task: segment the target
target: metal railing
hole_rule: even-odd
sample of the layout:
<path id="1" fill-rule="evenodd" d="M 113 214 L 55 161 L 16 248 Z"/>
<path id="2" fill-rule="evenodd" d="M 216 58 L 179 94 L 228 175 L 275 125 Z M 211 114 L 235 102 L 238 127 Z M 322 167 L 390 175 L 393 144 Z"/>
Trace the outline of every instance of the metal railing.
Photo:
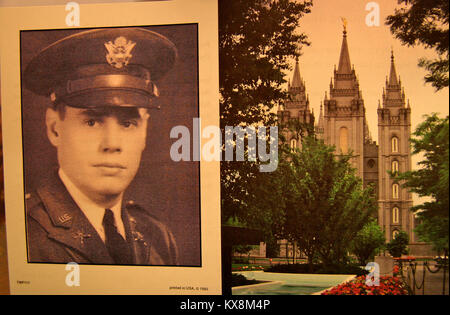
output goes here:
<path id="1" fill-rule="evenodd" d="M 422 295 L 425 295 L 425 287 L 427 272 L 431 274 L 435 274 L 443 270 L 442 289 L 442 295 L 446 295 L 447 275 L 449 264 L 448 255 L 443 258 L 439 258 L 433 261 L 427 261 L 429 260 L 421 261 L 408 260 L 404 261 L 397 261 L 399 268 L 399 272 L 403 280 L 408 287 L 408 289 L 412 295 L 416 295 L 416 290 L 421 290 Z M 420 280 L 419 273 L 421 268 L 422 276 Z M 432 263 L 435 266 L 431 266 Z"/>

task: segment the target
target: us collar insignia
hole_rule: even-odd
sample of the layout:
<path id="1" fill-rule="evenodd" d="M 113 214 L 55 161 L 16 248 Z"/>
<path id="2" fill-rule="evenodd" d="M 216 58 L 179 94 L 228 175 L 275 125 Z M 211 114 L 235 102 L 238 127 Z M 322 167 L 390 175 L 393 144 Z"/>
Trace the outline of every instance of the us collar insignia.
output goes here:
<path id="1" fill-rule="evenodd" d="M 108 52 L 106 59 L 109 64 L 114 67 L 118 69 L 122 68 L 128 64 L 132 56 L 130 51 L 135 47 L 136 43 L 129 40 L 122 36 L 115 38 L 114 43 L 110 41 L 104 44 Z"/>

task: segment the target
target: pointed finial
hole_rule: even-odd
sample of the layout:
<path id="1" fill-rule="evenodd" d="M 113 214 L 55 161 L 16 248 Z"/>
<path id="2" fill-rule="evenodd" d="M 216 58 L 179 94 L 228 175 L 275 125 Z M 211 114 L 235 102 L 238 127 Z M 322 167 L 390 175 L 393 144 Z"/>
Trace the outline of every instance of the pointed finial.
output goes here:
<path id="1" fill-rule="evenodd" d="M 347 22 L 346 18 L 342 17 L 341 16 L 341 20 L 343 24 L 343 30 L 344 36 L 347 32 Z"/>
<path id="2" fill-rule="evenodd" d="M 391 44 L 391 57 L 392 63 L 394 60 L 394 54 L 393 47 Z"/>

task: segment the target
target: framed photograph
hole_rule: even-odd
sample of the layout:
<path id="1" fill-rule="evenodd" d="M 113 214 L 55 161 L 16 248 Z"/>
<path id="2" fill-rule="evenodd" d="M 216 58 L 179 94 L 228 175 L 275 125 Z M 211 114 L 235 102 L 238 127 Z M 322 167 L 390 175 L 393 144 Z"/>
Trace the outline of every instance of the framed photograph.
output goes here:
<path id="1" fill-rule="evenodd" d="M 1 9 L 1 67 L 5 197 L 10 293 L 69 294 L 221 294 L 219 162 L 205 162 L 200 159 L 200 124 L 219 126 L 218 79 L 217 4 L 213 1 L 160 1 L 146 3 L 110 4 L 9 8 Z"/>

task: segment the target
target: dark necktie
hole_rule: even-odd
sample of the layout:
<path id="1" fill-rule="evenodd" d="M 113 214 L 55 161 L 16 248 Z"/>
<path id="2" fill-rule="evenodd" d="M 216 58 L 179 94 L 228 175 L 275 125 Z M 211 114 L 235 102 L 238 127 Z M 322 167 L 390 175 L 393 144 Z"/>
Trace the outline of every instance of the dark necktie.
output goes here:
<path id="1" fill-rule="evenodd" d="M 132 257 L 129 245 L 127 243 L 124 239 L 118 232 L 115 224 L 114 215 L 110 209 L 106 209 L 105 214 L 103 220 L 103 224 L 105 232 L 105 244 L 111 256 L 116 264 L 132 264 Z"/>

